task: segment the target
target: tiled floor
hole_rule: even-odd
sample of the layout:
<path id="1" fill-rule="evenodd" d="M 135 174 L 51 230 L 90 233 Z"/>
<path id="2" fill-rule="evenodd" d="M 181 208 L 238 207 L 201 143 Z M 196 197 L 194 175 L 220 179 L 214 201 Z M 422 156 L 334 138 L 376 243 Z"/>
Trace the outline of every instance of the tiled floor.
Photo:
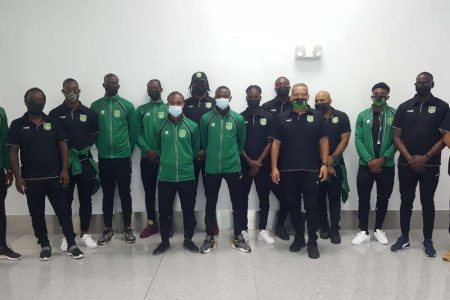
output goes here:
<path id="1" fill-rule="evenodd" d="M 411 234 L 412 248 L 403 253 L 391 253 L 388 246 L 383 246 L 374 241 L 359 248 L 350 244 L 355 231 L 343 231 L 343 243 L 337 246 L 323 240 L 318 241 L 322 257 L 318 260 L 309 259 L 304 249 L 299 253 L 289 253 L 288 248 L 289 243 L 277 239 L 276 245 L 267 245 L 257 240 L 255 231 L 250 232 L 252 251 L 249 255 L 230 248 L 231 231 L 222 231 L 218 241 L 218 249 L 208 254 L 192 254 L 182 249 L 182 235 L 177 233 L 171 241 L 172 247 L 165 255 L 155 257 L 150 254 L 159 241 L 159 236 L 141 240 L 133 245 L 125 244 L 119 236 L 109 245 L 85 251 L 85 259 L 77 261 L 58 251 L 61 236 L 51 236 L 54 254 L 51 262 L 40 262 L 37 257 L 39 248 L 33 235 L 7 236 L 14 249 L 22 253 L 25 257 L 19 262 L 0 261 L 0 300 L 19 299 L 109 299 L 321 299 L 450 299 L 450 264 L 443 261 L 440 256 L 450 247 L 450 238 L 446 230 L 437 230 L 434 237 L 438 258 L 426 258 L 421 247 L 421 232 L 415 231 Z M 388 237 L 393 242 L 398 235 L 398 231 L 388 231 Z M 199 231 L 193 239 L 200 245 L 204 234 Z"/>

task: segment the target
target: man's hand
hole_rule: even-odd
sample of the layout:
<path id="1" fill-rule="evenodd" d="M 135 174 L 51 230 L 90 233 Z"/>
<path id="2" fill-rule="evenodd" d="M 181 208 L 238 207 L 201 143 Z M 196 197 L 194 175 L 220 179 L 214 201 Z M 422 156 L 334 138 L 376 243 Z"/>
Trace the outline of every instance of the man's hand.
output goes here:
<path id="1" fill-rule="evenodd" d="M 335 176 L 336 178 L 336 172 L 333 166 L 331 165 L 329 165 L 327 169 L 328 169 L 328 174 L 331 176 Z"/>
<path id="2" fill-rule="evenodd" d="M 373 173 L 378 174 L 382 173 L 383 169 L 382 166 L 384 165 L 384 161 L 385 162 L 383 157 L 380 158 L 372 160 L 368 163 L 369 170 Z"/>
<path id="3" fill-rule="evenodd" d="M 68 171 L 64 170 L 62 172 L 61 170 L 60 177 L 60 182 L 65 189 L 68 185 L 69 183 L 69 176 Z"/>
<path id="4" fill-rule="evenodd" d="M 428 157 L 424 155 L 425 156 L 418 155 L 414 155 L 411 160 L 408 161 L 408 165 L 415 171 L 417 172 L 421 172 L 425 171 L 425 164 L 428 160 Z"/>
<path id="5" fill-rule="evenodd" d="M 159 157 L 157 153 L 155 152 L 157 151 L 149 150 L 146 154 L 147 158 L 153 163 L 159 163 Z"/>
<path id="6" fill-rule="evenodd" d="M 200 150 L 198 155 L 197 160 L 202 161 L 206 160 L 205 159 L 205 152 L 204 150 Z"/>
<path id="7" fill-rule="evenodd" d="M 17 178 L 16 179 L 15 183 L 17 191 L 22 194 L 25 194 L 26 188 L 26 183 L 24 179 L 21 176 Z"/>
<path id="8" fill-rule="evenodd" d="M 248 159 L 247 162 L 251 169 L 258 169 L 258 170 L 260 169 L 262 165 L 263 164 L 256 160 L 254 160 Z"/>
<path id="9" fill-rule="evenodd" d="M 322 165 L 320 169 L 319 176 L 320 182 L 326 182 L 328 178 L 328 167 L 326 165 Z"/>
<path id="10" fill-rule="evenodd" d="M 13 182 L 13 175 L 12 171 L 8 171 L 5 173 L 5 177 L 6 181 L 5 183 L 7 188 L 11 187 L 11 186 Z"/>
<path id="11" fill-rule="evenodd" d="M 280 180 L 280 173 L 278 169 L 276 168 L 272 170 L 271 175 L 273 183 L 278 184 L 279 184 Z"/>

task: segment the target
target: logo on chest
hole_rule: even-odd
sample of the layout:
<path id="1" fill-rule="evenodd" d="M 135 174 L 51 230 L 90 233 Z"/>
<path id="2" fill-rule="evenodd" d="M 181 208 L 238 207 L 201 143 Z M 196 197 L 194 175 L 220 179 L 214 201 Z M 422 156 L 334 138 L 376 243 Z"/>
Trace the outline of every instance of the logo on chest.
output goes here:
<path id="1" fill-rule="evenodd" d="M 187 130 L 181 129 L 179 131 L 179 137 L 182 138 L 186 137 L 186 131 Z"/>
<path id="2" fill-rule="evenodd" d="M 163 119 L 165 116 L 164 112 L 158 112 L 158 117 L 159 119 Z"/>
<path id="3" fill-rule="evenodd" d="M 210 108 L 212 107 L 212 103 L 208 102 L 206 102 L 205 107 L 209 109 Z"/>
<path id="4" fill-rule="evenodd" d="M 332 118 L 332 122 L 333 124 L 337 124 L 339 122 L 339 118 L 336 116 Z"/>
<path id="5" fill-rule="evenodd" d="M 87 121 L 87 115 L 81 114 L 80 115 L 80 121 L 84 123 L 85 122 Z"/>
<path id="6" fill-rule="evenodd" d="M 394 118 L 392 117 L 388 117 L 387 119 L 387 123 L 388 125 L 392 125 L 393 123 Z"/>
<path id="7" fill-rule="evenodd" d="M 433 114 L 436 112 L 436 106 L 429 106 L 428 109 L 428 113 Z"/>
<path id="8" fill-rule="evenodd" d="M 231 122 L 226 122 L 226 127 L 225 125 L 226 130 L 232 130 L 233 128 L 233 126 Z"/>
<path id="9" fill-rule="evenodd" d="M 314 116 L 312 115 L 308 115 L 307 118 L 307 122 L 312 123 L 314 120 Z"/>
<path id="10" fill-rule="evenodd" d="M 43 126 L 44 130 L 48 131 L 51 130 L 52 126 L 51 127 L 51 123 L 44 123 Z"/>
<path id="11" fill-rule="evenodd" d="M 164 134 L 168 136 L 170 133 L 167 129 L 164 133 Z"/>
<path id="12" fill-rule="evenodd" d="M 113 115 L 114 113 L 114 117 L 119 118 L 121 115 L 121 111 L 119 110 L 114 110 Z"/>
<path id="13" fill-rule="evenodd" d="M 267 123 L 267 119 L 265 118 L 261 118 L 260 121 L 260 125 L 265 126 Z"/>

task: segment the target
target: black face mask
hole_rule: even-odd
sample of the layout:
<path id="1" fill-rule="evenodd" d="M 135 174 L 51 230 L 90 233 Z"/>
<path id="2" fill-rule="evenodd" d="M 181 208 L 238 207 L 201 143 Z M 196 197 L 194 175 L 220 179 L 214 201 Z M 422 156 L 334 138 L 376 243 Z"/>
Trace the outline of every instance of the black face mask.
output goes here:
<path id="1" fill-rule="evenodd" d="M 319 103 L 315 104 L 316 111 L 317 110 L 318 110 L 325 114 L 328 110 L 330 106 L 329 107 L 328 103 Z"/>
<path id="2" fill-rule="evenodd" d="M 416 86 L 416 91 L 418 95 L 423 97 L 428 95 L 429 93 L 430 95 L 431 90 L 431 86 Z"/>
<path id="3" fill-rule="evenodd" d="M 159 100 L 161 96 L 161 92 L 159 91 L 150 90 L 149 92 L 148 90 L 148 94 L 151 99 L 155 101 Z"/>
<path id="4" fill-rule="evenodd" d="M 28 102 L 26 106 L 27 106 L 27 110 L 29 114 L 37 116 L 42 114 L 43 108 L 44 110 L 45 103 Z"/>
<path id="5" fill-rule="evenodd" d="M 118 91 L 119 88 L 117 87 L 105 87 L 105 93 L 107 97 L 112 97 L 117 95 Z"/>
<path id="6" fill-rule="evenodd" d="M 202 95 L 206 93 L 207 91 L 207 89 L 206 84 L 196 84 L 194 87 L 194 93 L 197 95 Z"/>
<path id="7" fill-rule="evenodd" d="M 251 109 L 255 109 L 259 107 L 260 105 L 260 101 L 258 100 L 247 100 L 248 107 Z"/>
<path id="8" fill-rule="evenodd" d="M 280 87 L 276 89 L 277 96 L 281 97 L 285 97 L 289 95 L 290 88 L 288 87 Z"/>

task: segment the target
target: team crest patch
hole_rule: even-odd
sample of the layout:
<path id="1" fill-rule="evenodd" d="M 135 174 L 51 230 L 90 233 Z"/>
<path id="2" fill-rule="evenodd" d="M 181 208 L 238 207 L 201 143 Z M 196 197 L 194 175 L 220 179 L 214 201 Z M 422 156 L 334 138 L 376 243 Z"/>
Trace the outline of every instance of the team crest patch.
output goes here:
<path id="1" fill-rule="evenodd" d="M 311 122 L 310 123 L 314 121 L 314 116 L 312 115 L 308 115 L 307 118 L 307 122 Z"/>
<path id="2" fill-rule="evenodd" d="M 82 122 L 86 122 L 87 120 L 87 115 L 81 114 L 80 115 L 80 121 Z"/>
<path id="3" fill-rule="evenodd" d="M 165 116 L 164 112 L 158 112 L 158 118 L 163 119 Z"/>
<path id="4" fill-rule="evenodd" d="M 332 118 L 332 123 L 334 123 L 335 124 L 339 122 L 339 118 L 336 116 Z"/>
<path id="5" fill-rule="evenodd" d="M 231 122 L 226 122 L 226 124 L 225 128 L 228 130 L 232 130 L 233 127 Z"/>
<path id="6" fill-rule="evenodd" d="M 182 138 L 186 137 L 186 130 L 182 129 L 180 130 L 179 131 L 179 137 Z"/>
<path id="7" fill-rule="evenodd" d="M 395 118 L 391 117 L 388 117 L 387 119 L 387 123 L 388 125 L 392 125 L 393 123 L 393 119 Z"/>
<path id="8" fill-rule="evenodd" d="M 208 108 L 208 109 L 212 107 L 212 103 L 208 102 L 205 104 L 206 108 Z"/>
<path id="9" fill-rule="evenodd" d="M 44 123 L 43 126 L 44 129 L 48 131 L 52 129 L 50 128 L 52 128 L 51 123 Z"/>
<path id="10" fill-rule="evenodd" d="M 202 76 L 203 75 L 199 72 L 197 72 L 196 75 L 197 78 L 201 78 Z"/>
<path id="11" fill-rule="evenodd" d="M 428 113 L 432 113 L 431 114 L 436 112 L 436 106 L 429 106 L 428 109 Z"/>
<path id="12" fill-rule="evenodd" d="M 166 130 L 164 133 L 165 135 L 169 135 L 170 134 L 169 131 Z"/>
<path id="13" fill-rule="evenodd" d="M 120 110 L 114 110 L 114 117 L 118 118 L 118 116 L 119 118 L 121 114 Z"/>
<path id="14" fill-rule="evenodd" d="M 267 119 L 265 118 L 261 118 L 260 121 L 260 125 L 265 126 L 267 123 Z"/>

